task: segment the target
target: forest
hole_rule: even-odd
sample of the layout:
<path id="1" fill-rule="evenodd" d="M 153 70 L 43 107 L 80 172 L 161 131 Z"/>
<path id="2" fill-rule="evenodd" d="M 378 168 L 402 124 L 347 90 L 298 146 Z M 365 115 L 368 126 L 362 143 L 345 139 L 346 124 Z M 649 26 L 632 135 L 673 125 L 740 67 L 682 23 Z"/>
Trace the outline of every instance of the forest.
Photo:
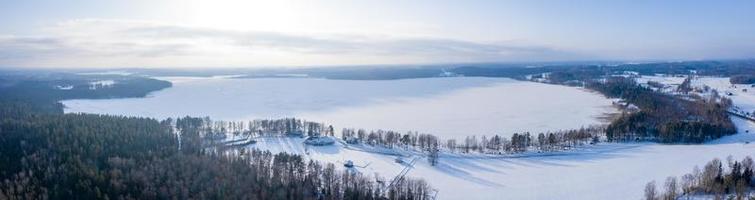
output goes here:
<path id="1" fill-rule="evenodd" d="M 747 199 L 755 187 L 755 166 L 751 157 L 746 157 L 740 161 L 734 160 L 730 155 L 724 164 L 718 157 L 710 161 L 701 169 L 695 165 L 692 172 L 684 175 L 680 179 L 672 176 L 667 178 L 661 187 L 664 189 L 660 191 L 655 181 L 647 182 L 644 192 L 645 200 L 670 200 L 684 198 L 688 199 L 690 198 L 701 197 L 707 199 Z"/>
<path id="2" fill-rule="evenodd" d="M 155 119 L 91 114 L 62 114 L 61 106 L 55 104 L 57 100 L 69 98 L 97 98 L 145 95 L 147 91 L 166 86 L 158 82 L 147 82 L 132 89 L 129 80 L 123 80 L 124 88 L 113 87 L 104 91 L 85 90 L 65 92 L 51 92 L 51 84 L 59 79 L 36 78 L 26 79 L 4 77 L 2 89 L 2 100 L 0 106 L 0 199 L 425 199 L 429 198 L 432 189 L 427 182 L 418 179 L 404 178 L 389 188 L 383 186 L 384 179 L 378 175 L 372 176 L 341 170 L 332 164 L 324 164 L 295 155 L 254 150 L 226 151 L 208 150 L 204 137 L 208 128 L 203 122 L 210 119 L 189 117 L 159 121 Z M 281 124 L 263 120 L 251 125 L 266 130 L 270 133 L 299 132 L 303 134 L 314 134 L 314 130 L 331 130 L 316 124 L 295 119 L 279 120 L 287 123 Z M 88 80 L 75 78 L 67 81 L 89 84 Z M 211 124 L 216 127 L 233 127 L 219 122 Z"/>
<path id="3" fill-rule="evenodd" d="M 171 198 L 188 199 L 351 199 L 426 199 L 431 189 L 423 180 L 405 179 L 393 187 L 386 189 L 375 180 L 383 179 L 337 170 L 333 164 L 323 164 L 285 153 L 275 154 L 254 150 L 243 150 L 236 154 L 205 150 L 199 137 L 201 127 L 195 126 L 200 118 L 184 118 L 175 123 L 181 124 L 181 149 L 179 143 L 178 134 L 173 131 L 170 120 L 158 121 L 153 119 L 86 114 L 57 114 L 22 116 L 15 116 L 11 113 L 2 113 L 4 117 L 0 123 L 0 177 L 0 199 L 167 199 Z"/>
<path id="4" fill-rule="evenodd" d="M 624 112 L 621 116 L 610 123 L 606 129 L 606 134 L 609 140 L 616 141 L 656 141 L 664 143 L 698 143 L 736 133 L 736 128 L 726 112 L 731 105 L 731 100 L 714 96 L 707 98 L 687 99 L 651 90 L 635 83 L 633 79 L 621 77 L 612 77 L 600 82 L 589 82 L 585 87 L 598 91 L 611 98 L 620 98 L 640 108 L 639 112 Z M 679 88 L 683 90 L 684 83 Z"/>

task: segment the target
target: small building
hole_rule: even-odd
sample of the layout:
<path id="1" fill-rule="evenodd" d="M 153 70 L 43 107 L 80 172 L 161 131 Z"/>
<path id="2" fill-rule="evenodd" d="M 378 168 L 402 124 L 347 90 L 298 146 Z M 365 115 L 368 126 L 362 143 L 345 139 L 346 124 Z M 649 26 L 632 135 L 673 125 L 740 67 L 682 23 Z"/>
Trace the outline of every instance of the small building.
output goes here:
<path id="1" fill-rule="evenodd" d="M 287 136 L 294 137 L 304 137 L 304 132 L 297 130 L 293 130 L 291 131 L 287 131 L 286 134 Z"/>
<path id="2" fill-rule="evenodd" d="M 351 144 L 357 144 L 359 143 L 359 139 L 355 137 L 347 137 L 345 140 L 346 143 Z"/>
<path id="3" fill-rule="evenodd" d="M 319 146 L 323 146 L 332 145 L 335 143 L 335 139 L 331 137 L 325 136 L 311 136 L 306 139 L 305 139 L 304 143 L 308 145 Z"/>

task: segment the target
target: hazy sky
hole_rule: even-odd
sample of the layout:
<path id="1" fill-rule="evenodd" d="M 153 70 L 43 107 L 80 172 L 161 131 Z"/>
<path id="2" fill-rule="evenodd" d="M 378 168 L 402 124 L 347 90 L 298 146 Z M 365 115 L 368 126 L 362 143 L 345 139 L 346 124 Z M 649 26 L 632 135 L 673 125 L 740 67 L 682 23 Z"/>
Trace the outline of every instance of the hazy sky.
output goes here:
<path id="1" fill-rule="evenodd" d="M 0 66 L 11 67 L 217 67 L 294 66 L 325 65 L 442 63 L 455 62 L 504 62 L 594 60 L 680 60 L 753 58 L 755 54 L 755 1 L 680 1 L 542 0 L 505 1 L 383 0 L 270 1 L 194 0 L 133 0 L 115 1 L 93 0 L 0 0 Z"/>

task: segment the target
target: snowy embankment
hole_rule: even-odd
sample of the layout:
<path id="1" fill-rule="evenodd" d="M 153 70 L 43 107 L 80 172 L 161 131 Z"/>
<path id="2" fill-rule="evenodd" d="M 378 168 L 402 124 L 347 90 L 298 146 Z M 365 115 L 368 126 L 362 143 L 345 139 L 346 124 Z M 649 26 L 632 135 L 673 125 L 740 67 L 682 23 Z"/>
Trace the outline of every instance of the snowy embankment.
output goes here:
<path id="1" fill-rule="evenodd" d="M 747 156 L 755 156 L 755 134 L 743 130 L 755 130 L 755 124 L 741 119 L 733 119 L 741 131 L 737 134 L 699 145 L 665 145 L 649 143 L 634 144 L 606 143 L 575 151 L 541 154 L 534 153 L 508 157 L 463 156 L 442 154 L 438 166 L 432 166 L 424 159 L 419 160 L 408 172 L 407 176 L 426 179 L 434 188 L 439 189 L 439 199 L 640 199 L 645 183 L 654 180 L 661 182 L 668 176 L 680 176 L 689 171 L 696 165 L 701 165 L 714 158 L 724 158 L 730 155 L 738 159 Z M 331 146 L 304 146 L 301 138 L 280 137 L 262 138 L 258 143 L 247 147 L 280 152 L 298 153 L 312 159 L 333 163 L 344 169 L 343 163 L 350 160 L 357 166 L 367 166 L 363 168 L 356 167 L 347 169 L 370 175 L 377 173 L 388 179 L 398 174 L 407 165 L 395 162 L 396 156 L 384 153 L 377 153 L 357 147 L 346 147 L 341 143 Z"/>

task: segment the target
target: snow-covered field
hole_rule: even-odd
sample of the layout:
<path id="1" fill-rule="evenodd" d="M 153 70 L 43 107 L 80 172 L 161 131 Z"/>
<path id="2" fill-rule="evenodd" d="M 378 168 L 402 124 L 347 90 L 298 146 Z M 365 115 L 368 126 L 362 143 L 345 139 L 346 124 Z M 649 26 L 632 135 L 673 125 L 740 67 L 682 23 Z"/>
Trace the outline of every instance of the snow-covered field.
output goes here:
<path id="1" fill-rule="evenodd" d="M 694 77 L 691 81 L 691 85 L 695 90 L 700 91 L 706 86 L 717 91 L 720 96 L 725 96 L 733 101 L 735 109 L 751 113 L 755 111 L 755 86 L 744 84 L 731 84 L 728 77 Z M 673 93 L 678 85 L 682 83 L 686 77 L 676 76 L 671 76 L 658 75 L 654 76 L 642 76 L 636 79 L 637 83 L 645 84 L 649 81 L 654 81 L 669 86 L 663 91 L 666 92 Z M 706 96 L 710 95 L 710 91 L 698 93 L 699 95 Z"/>
<path id="2" fill-rule="evenodd" d="M 751 112 L 755 111 L 755 88 L 750 85 L 742 84 L 731 84 L 728 78 L 712 77 L 701 77 L 691 82 L 693 86 L 698 86 L 706 85 L 719 91 L 720 95 L 725 96 L 731 99 L 734 104 L 738 109 L 743 110 L 747 112 Z"/>
<path id="3" fill-rule="evenodd" d="M 265 118 L 296 117 L 332 124 L 338 129 L 345 127 L 371 129 L 387 129 L 399 131 L 416 131 L 435 134 L 445 138 L 472 135 L 510 134 L 525 131 L 536 132 L 575 128 L 601 123 L 598 117 L 605 113 L 616 112 L 611 106 L 611 101 L 598 94 L 576 88 L 498 78 L 436 78 L 381 81 L 335 80 L 299 78 L 232 79 L 224 77 L 206 78 L 168 77 L 164 79 L 174 82 L 173 87 L 150 94 L 147 98 L 92 100 L 65 100 L 66 112 L 104 113 L 162 118 L 187 116 L 209 116 L 214 119 L 231 120 L 245 120 Z"/>

